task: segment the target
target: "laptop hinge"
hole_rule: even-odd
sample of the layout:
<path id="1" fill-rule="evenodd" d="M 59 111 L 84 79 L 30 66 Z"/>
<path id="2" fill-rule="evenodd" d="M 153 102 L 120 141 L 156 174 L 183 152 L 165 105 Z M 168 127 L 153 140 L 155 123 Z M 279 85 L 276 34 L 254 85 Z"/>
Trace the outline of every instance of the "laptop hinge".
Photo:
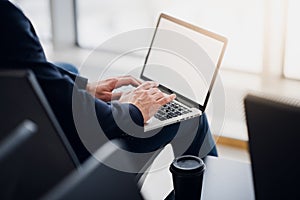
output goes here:
<path id="1" fill-rule="evenodd" d="M 202 112 L 202 106 L 195 102 L 171 90 L 166 88 L 166 87 L 159 85 L 159 87 L 158 88 L 163 92 L 167 94 L 171 94 L 175 93 L 176 95 L 176 100 L 190 107 L 200 109 Z"/>

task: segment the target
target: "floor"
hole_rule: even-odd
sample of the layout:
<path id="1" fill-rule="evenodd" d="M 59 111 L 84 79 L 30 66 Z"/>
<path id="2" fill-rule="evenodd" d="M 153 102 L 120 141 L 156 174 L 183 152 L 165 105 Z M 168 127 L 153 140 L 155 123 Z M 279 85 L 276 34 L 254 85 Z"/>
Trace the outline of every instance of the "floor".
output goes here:
<path id="1" fill-rule="evenodd" d="M 222 157 L 230 159 L 237 160 L 243 162 L 250 162 L 250 156 L 248 151 L 244 149 L 241 149 L 239 148 L 226 145 L 218 144 L 217 146 L 218 152 L 220 157 Z"/>
<path id="2" fill-rule="evenodd" d="M 144 181 L 142 188 L 142 193 L 146 200 L 153 200 L 164 199 L 167 195 L 172 189 L 172 177 L 169 171 L 169 164 L 173 161 L 174 157 L 171 146 L 167 146 L 156 159 L 150 169 Z M 249 154 L 247 150 L 229 146 L 225 145 L 217 144 L 218 154 L 219 152 L 219 157 L 230 159 L 237 160 L 241 162 L 250 162 Z"/>

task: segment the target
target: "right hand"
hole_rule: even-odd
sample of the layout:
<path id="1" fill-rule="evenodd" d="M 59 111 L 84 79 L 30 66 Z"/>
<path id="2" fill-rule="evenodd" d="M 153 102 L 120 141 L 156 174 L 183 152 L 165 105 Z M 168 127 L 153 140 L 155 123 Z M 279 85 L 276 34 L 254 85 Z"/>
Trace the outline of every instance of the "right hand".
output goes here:
<path id="1" fill-rule="evenodd" d="M 172 101 L 176 98 L 176 94 L 167 95 L 162 92 L 157 88 L 158 84 L 154 82 L 150 82 L 148 81 L 143 83 L 135 89 L 129 92 L 122 94 L 122 95 L 119 100 L 122 103 L 130 103 L 134 105 L 140 110 L 142 114 L 144 119 L 144 123 L 145 123 L 157 112 L 160 107 Z"/>

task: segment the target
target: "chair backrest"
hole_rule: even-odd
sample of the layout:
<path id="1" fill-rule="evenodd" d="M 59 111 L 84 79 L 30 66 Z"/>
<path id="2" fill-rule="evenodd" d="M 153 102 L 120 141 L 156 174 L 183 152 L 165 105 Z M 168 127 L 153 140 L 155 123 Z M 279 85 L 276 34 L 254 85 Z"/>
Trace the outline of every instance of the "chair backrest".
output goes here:
<path id="1" fill-rule="evenodd" d="M 0 104 L 0 119 L 1 123 L 0 130 L 0 141 L 4 141 L 4 146 L 9 146 L 9 154 L 6 153 L 0 163 L 0 199 L 34 199 L 38 198 L 47 192 L 69 174 L 77 168 L 79 162 L 65 137 L 40 88 L 39 85 L 31 71 L 22 70 L 20 71 L 0 71 L 0 89 L 1 93 Z M 25 139 L 18 145 L 8 145 L 8 142 L 13 140 L 7 139 L 13 135 L 12 130 L 25 119 L 28 119 L 37 125 L 36 133 Z"/>
<path id="2" fill-rule="evenodd" d="M 24 120 L 23 122 L 18 125 L 15 129 L 8 133 L 2 133 L 1 136 L 2 140 L 0 142 L 0 166 L 2 161 L 6 161 L 4 160 L 11 155 L 16 149 L 20 147 L 25 143 L 37 132 L 37 128 L 36 124 L 29 120 Z"/>
<path id="3" fill-rule="evenodd" d="M 109 141 L 96 151 L 81 167 L 81 171 L 74 172 L 56 187 L 41 199 L 48 200 L 59 200 L 70 199 L 74 200 L 89 199 L 119 199 L 142 200 L 143 197 L 136 182 L 136 174 L 123 171 L 119 169 L 114 169 L 116 162 L 120 166 L 128 169 L 131 167 L 130 158 L 128 158 L 126 153 L 122 154 L 123 150 L 119 147 L 123 146 L 121 141 L 114 140 L 116 141 Z"/>
<path id="4" fill-rule="evenodd" d="M 299 184 L 297 184 L 300 179 L 300 152 L 298 148 L 300 139 L 300 102 L 296 100 L 283 99 L 279 100 L 265 96 L 247 95 L 244 101 L 249 139 L 249 147 L 251 159 L 255 192 L 256 199 L 299 199 Z"/>

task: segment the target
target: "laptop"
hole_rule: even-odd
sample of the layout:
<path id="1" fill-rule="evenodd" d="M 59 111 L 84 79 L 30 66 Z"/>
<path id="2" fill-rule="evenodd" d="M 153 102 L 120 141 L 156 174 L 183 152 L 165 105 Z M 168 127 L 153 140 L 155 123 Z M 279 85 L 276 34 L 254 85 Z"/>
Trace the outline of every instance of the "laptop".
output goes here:
<path id="1" fill-rule="evenodd" d="M 244 101 L 249 140 L 249 146 L 255 193 L 256 200 L 265 199 L 300 199 L 299 188 L 300 170 L 300 152 L 298 148 L 300 139 L 300 127 L 299 123 L 300 115 L 300 101 L 293 99 L 281 99 L 252 94 L 245 97 Z"/>
<path id="2" fill-rule="evenodd" d="M 143 81 L 154 81 L 159 83 L 158 89 L 167 94 L 175 93 L 177 97 L 174 101 L 164 106 L 145 124 L 144 129 L 145 132 L 178 122 L 199 116 L 204 112 L 222 60 L 227 43 L 227 39 L 222 36 L 165 14 L 161 14 L 158 21 L 143 67 L 140 77 Z"/>

